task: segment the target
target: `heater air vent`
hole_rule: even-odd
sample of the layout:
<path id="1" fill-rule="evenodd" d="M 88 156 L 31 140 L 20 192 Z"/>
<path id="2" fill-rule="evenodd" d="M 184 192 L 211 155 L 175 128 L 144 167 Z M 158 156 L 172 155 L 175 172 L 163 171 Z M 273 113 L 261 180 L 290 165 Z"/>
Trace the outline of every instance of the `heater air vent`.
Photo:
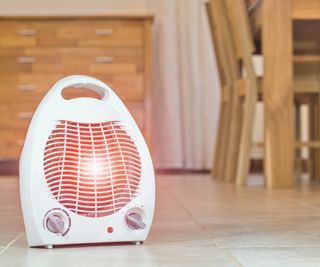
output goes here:
<path id="1" fill-rule="evenodd" d="M 83 216 L 96 218 L 111 215 L 119 210 L 137 196 L 139 189 L 141 174 L 141 160 L 137 148 L 123 125 L 118 121 L 112 121 L 100 123 L 82 123 L 67 121 L 59 121 L 55 128 L 51 133 L 46 144 L 44 155 L 44 172 L 47 183 L 54 198 L 66 208 L 70 211 Z"/>

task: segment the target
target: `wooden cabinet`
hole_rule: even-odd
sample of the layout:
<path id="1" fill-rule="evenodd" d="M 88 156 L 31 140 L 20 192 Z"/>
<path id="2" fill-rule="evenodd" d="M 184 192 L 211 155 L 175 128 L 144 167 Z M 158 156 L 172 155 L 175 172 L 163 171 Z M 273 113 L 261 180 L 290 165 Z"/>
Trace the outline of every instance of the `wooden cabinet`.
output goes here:
<path id="1" fill-rule="evenodd" d="M 57 80 L 67 75 L 80 74 L 93 76 L 107 83 L 124 101 L 136 120 L 148 143 L 150 144 L 150 86 L 149 82 L 151 77 L 151 29 L 152 15 L 133 15 L 131 16 L 53 17 L 0 17 L 0 136 L 0 158 L 19 158 L 26 132 L 34 111 L 42 98 Z"/>

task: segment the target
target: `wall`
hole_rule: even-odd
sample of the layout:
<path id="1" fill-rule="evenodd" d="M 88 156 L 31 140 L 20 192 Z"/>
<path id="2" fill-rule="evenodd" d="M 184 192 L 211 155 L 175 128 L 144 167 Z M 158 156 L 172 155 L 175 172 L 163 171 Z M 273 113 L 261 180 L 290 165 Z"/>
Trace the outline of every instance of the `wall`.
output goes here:
<path id="1" fill-rule="evenodd" d="M 82 15 L 91 14 L 134 13 L 146 12 L 146 0 L 0 0 L 0 15 L 17 15 L 21 14 L 30 15 L 52 15 L 75 14 L 84 14 Z"/>

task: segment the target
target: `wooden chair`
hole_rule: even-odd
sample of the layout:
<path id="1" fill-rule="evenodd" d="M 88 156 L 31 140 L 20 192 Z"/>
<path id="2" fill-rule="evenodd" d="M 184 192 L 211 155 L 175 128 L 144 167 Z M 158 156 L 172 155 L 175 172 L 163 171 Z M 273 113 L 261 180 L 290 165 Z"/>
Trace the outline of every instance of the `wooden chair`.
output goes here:
<path id="1" fill-rule="evenodd" d="M 207 5 L 208 16 L 217 58 L 218 66 L 222 89 L 221 93 L 222 97 L 218 132 L 216 146 L 214 167 L 212 173 L 214 177 L 228 181 L 236 180 L 237 185 L 242 185 L 246 183 L 249 172 L 251 141 L 255 109 L 258 97 L 262 99 L 261 81 L 257 80 L 252 62 L 252 56 L 254 49 L 247 12 L 243 0 L 211 0 Z M 319 109 L 315 104 L 314 98 L 310 97 L 316 93 L 319 89 L 316 83 L 312 83 L 306 78 L 299 77 L 294 84 L 294 89 L 297 106 L 299 106 L 303 103 L 309 103 L 311 98 L 312 108 Z M 313 147 L 320 145 L 316 142 L 303 142 L 299 141 L 294 145 L 299 148 L 306 146 Z M 312 128 L 316 127 L 319 133 L 319 127 L 314 125 L 317 120 L 313 119 Z M 296 113 L 299 119 L 299 107 Z M 297 124 L 297 129 L 301 125 Z M 241 71 L 245 68 L 246 72 Z"/>
<path id="2" fill-rule="evenodd" d="M 222 99 L 219 123 L 219 128 L 216 146 L 215 159 L 213 173 L 214 176 L 227 181 L 233 181 L 235 177 L 239 177 L 248 176 L 250 157 L 251 142 L 253 127 L 253 122 L 257 97 L 257 81 L 255 76 L 251 58 L 254 48 L 252 40 L 249 37 L 249 30 L 244 27 L 240 27 L 245 31 L 238 32 L 236 37 L 231 34 L 231 29 L 235 27 L 239 23 L 247 23 L 246 16 L 234 16 L 226 13 L 227 5 L 236 4 L 238 8 L 239 3 L 219 0 L 211 0 L 207 5 L 207 9 L 214 43 L 216 52 L 222 90 Z M 244 66 L 246 70 L 246 76 L 242 70 Z M 228 115 L 224 114 L 224 110 L 228 110 Z M 245 10 L 237 9 L 240 12 L 245 12 Z"/>
<path id="3" fill-rule="evenodd" d="M 227 169 L 225 163 L 229 161 L 228 156 L 230 150 L 229 135 L 235 111 L 238 109 L 238 105 L 233 106 L 234 85 L 240 74 L 235 57 L 235 52 L 231 35 L 225 34 L 225 32 L 229 31 L 229 26 L 227 21 L 223 17 L 225 13 L 223 7 L 219 1 L 212 1 L 207 4 L 210 25 L 211 25 L 213 41 L 215 45 L 216 54 L 221 86 L 221 105 L 216 146 L 214 167 L 212 173 L 214 177 L 224 180 L 225 178 Z"/>

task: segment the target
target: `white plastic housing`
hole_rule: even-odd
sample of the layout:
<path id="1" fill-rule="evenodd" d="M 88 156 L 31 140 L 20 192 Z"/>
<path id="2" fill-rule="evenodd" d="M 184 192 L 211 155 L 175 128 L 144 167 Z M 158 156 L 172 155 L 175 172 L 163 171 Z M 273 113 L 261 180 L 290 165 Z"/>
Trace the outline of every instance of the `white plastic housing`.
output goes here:
<path id="1" fill-rule="evenodd" d="M 21 155 L 19 168 L 20 176 L 20 189 L 22 210 L 29 246 L 57 245 L 87 243 L 112 242 L 143 241 L 147 238 L 152 222 L 154 210 L 155 192 L 154 170 L 149 152 L 143 137 L 134 120 L 125 106 L 116 94 L 104 83 L 91 77 L 74 75 L 67 77 L 57 82 L 47 94 L 38 107 L 31 121 Z M 95 211 L 85 216 L 76 212 L 78 208 L 72 210 L 62 204 L 62 196 L 58 201 L 58 189 L 53 193 L 54 182 L 49 188 L 48 172 L 50 166 L 45 170 L 45 153 L 46 148 L 54 130 L 60 122 L 68 122 L 87 125 L 93 125 L 116 121 L 122 125 L 134 144 L 140 157 L 139 178 L 139 184 L 135 194 L 129 202 L 114 213 L 104 216 L 98 215 L 97 206 L 100 200 L 97 196 L 99 189 L 99 184 L 95 182 L 97 169 L 92 169 L 92 182 L 96 188 L 90 190 L 96 194 Z M 86 97 L 67 100 L 62 97 L 62 90 L 67 87 L 78 87 L 90 89 L 98 93 L 103 98 L 100 100 Z M 132 212 L 141 215 L 145 228 L 134 229 L 130 228 L 125 217 Z M 61 232 L 53 233 L 47 218 L 56 214 L 62 222 L 53 228 L 64 228 Z M 117 200 L 112 196 L 114 206 L 107 206 L 115 208 L 125 198 L 123 193 Z M 63 188 L 63 175 L 60 170 L 60 176 L 55 176 L 61 183 L 54 188 Z M 81 188 L 81 174 L 78 168 L 78 176 L 75 182 L 77 188 Z M 69 196 L 79 199 L 79 193 L 74 193 L 74 187 Z M 115 178 L 108 177 L 109 188 L 113 189 L 112 184 Z M 56 157 L 61 170 L 62 168 L 61 157 Z M 127 173 L 131 170 L 123 167 L 122 176 Z M 122 182 L 126 177 L 119 177 L 118 184 Z M 80 156 L 75 158 L 82 164 Z M 50 165 L 56 158 L 52 157 Z M 69 201 L 67 195 L 64 201 Z M 108 134 L 104 137 L 108 139 Z M 130 188 L 128 184 L 126 188 Z"/>

